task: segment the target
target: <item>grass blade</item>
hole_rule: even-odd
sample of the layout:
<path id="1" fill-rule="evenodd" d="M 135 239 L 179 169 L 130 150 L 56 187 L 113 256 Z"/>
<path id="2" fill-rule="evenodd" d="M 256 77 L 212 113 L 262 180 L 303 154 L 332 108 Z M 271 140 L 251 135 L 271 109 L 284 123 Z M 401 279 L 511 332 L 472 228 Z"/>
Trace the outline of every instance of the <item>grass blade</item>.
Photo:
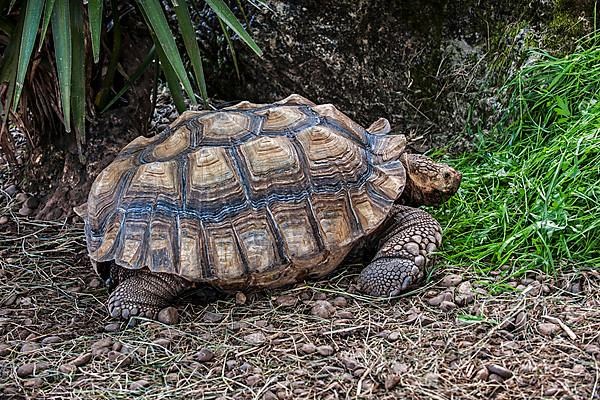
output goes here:
<path id="1" fill-rule="evenodd" d="M 20 50 L 18 58 L 18 64 L 13 104 L 13 109 L 16 110 L 23 87 L 25 76 L 27 72 L 32 51 L 34 46 L 44 6 L 43 1 L 37 1 L 29 0 L 26 5 L 25 14 L 25 18 L 22 32 L 20 38 Z"/>
<path id="2" fill-rule="evenodd" d="M 159 54 L 164 53 L 166 59 L 161 59 L 161 63 L 164 67 L 168 64 L 182 84 L 192 103 L 196 104 L 195 97 L 182 60 L 171 31 L 159 1 L 157 0 L 137 0 L 137 3 L 142 11 L 149 26 L 152 31 Z"/>
<path id="3" fill-rule="evenodd" d="M 72 54 L 76 57 L 81 59 L 81 62 L 73 63 L 71 76 L 72 84 L 71 92 L 72 110 L 72 114 L 79 157 L 82 164 L 85 164 L 85 158 L 83 148 L 83 144 L 85 144 L 85 88 L 86 84 L 85 73 L 85 62 L 82 61 L 85 57 L 85 40 L 83 28 L 84 20 L 82 9 L 82 4 L 80 0 L 70 0 L 71 12 Z"/>
<path id="4" fill-rule="evenodd" d="M 55 1 L 56 0 L 46 0 L 45 5 L 41 32 L 39 40 L 39 44 L 38 51 L 40 51 L 44 42 L 45 37 L 52 13 Z"/>
<path id="5" fill-rule="evenodd" d="M 156 46 L 156 50 L 160 61 L 165 78 L 175 105 L 179 113 L 181 113 L 186 110 L 186 107 L 183 93 L 180 85 L 180 81 L 177 75 L 169 63 L 166 55 L 160 46 Z"/>
<path id="6" fill-rule="evenodd" d="M 102 27 L 103 4 L 103 0 L 89 0 L 88 9 L 90 32 L 92 48 L 94 63 L 98 63 L 99 59 L 100 43 Z"/>
<path id="7" fill-rule="evenodd" d="M 252 38 L 246 31 L 226 4 L 221 0 L 206 0 L 206 2 L 222 21 L 226 24 L 249 46 L 258 56 L 262 56 L 262 51 Z"/>
<path id="8" fill-rule="evenodd" d="M 188 54 L 193 68 L 195 79 L 205 106 L 208 105 L 208 98 L 200 51 L 196 38 L 195 31 L 193 27 L 186 0 L 179 0 L 174 3 L 174 8 L 178 22 L 179 28 Z"/>
<path id="9" fill-rule="evenodd" d="M 67 133 L 71 131 L 70 117 L 71 113 L 70 95 L 71 97 L 72 47 L 69 0 L 56 0 L 51 20 L 55 51 L 55 55 L 59 80 L 61 99 L 61 103 L 63 114 L 63 121 Z"/>
<path id="10" fill-rule="evenodd" d="M 220 26 L 222 30 L 224 36 L 227 42 L 230 53 L 231 53 L 235 71 L 236 71 L 236 75 L 238 80 L 240 80 L 240 73 L 238 64 L 237 60 L 237 56 L 231 40 L 230 37 L 227 26 L 219 19 Z"/>

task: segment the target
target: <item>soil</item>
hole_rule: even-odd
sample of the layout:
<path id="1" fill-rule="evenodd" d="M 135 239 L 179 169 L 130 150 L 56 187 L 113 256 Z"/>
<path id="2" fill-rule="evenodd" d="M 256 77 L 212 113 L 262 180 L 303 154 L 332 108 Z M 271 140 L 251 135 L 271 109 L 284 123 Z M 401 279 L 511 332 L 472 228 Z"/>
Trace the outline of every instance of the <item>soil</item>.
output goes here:
<path id="1" fill-rule="evenodd" d="M 500 295 L 489 294 L 501 277 L 474 277 L 448 267 L 434 273 L 424 288 L 396 299 L 372 299 L 352 292 L 352 283 L 362 267 L 358 265 L 343 266 L 333 275 L 319 282 L 303 282 L 289 289 L 206 298 L 202 292 L 186 298 L 177 306 L 179 322 L 173 326 L 140 319 L 134 328 L 108 318 L 104 304 L 108 294 L 89 264 L 85 251 L 81 225 L 13 219 L 0 227 L 0 398 L 129 398 L 137 394 L 149 398 L 263 399 L 418 398 L 504 399 L 523 398 L 590 399 L 600 397 L 600 274 L 595 270 L 557 277 L 530 275 L 509 283 L 515 289 Z"/>

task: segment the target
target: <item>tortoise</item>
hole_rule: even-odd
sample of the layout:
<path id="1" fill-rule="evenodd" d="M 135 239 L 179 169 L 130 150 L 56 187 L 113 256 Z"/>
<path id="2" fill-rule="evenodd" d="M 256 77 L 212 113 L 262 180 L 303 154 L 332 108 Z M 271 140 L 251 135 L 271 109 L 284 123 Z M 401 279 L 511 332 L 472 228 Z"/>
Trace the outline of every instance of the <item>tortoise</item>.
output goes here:
<path id="1" fill-rule="evenodd" d="M 360 274 L 355 285 L 358 290 L 374 296 L 394 296 L 418 285 L 431 261 L 431 255 L 441 244 L 442 234 L 439 222 L 417 206 L 441 204 L 457 191 L 461 180 L 460 173 L 423 155 L 407 153 L 405 136 L 390 134 L 390 123 L 382 117 L 365 129 L 330 104 L 317 105 L 298 94 L 270 104 L 256 104 L 245 101 L 216 111 L 186 111 L 163 132 L 151 138 L 140 136 L 124 147 L 112 162 L 95 178 L 86 203 L 75 210 L 83 219 L 88 253 L 97 271 L 109 286 L 108 310 L 112 317 L 127 319 L 137 315 L 156 319 L 160 310 L 170 305 L 185 291 L 205 285 L 228 292 L 280 287 L 307 279 L 325 276 L 341 264 L 353 249 L 377 249 L 376 254 Z"/>

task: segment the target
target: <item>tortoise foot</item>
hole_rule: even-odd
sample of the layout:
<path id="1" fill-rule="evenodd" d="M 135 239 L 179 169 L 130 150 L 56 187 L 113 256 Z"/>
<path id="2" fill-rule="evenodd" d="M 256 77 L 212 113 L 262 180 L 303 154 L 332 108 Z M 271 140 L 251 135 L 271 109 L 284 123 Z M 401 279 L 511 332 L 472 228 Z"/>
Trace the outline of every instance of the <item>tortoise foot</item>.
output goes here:
<path id="1" fill-rule="evenodd" d="M 420 282 L 424 274 L 422 270 L 411 260 L 399 258 L 379 258 L 370 263 L 360 274 L 357 281 L 357 288 L 362 292 L 374 296 L 383 297 L 394 296 L 413 288 Z"/>

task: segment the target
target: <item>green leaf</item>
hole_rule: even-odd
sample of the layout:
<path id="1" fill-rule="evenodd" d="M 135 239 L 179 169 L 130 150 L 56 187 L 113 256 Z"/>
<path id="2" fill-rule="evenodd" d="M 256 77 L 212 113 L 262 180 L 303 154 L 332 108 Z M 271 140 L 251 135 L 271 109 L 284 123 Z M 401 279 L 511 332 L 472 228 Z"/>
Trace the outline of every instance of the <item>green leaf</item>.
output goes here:
<path id="1" fill-rule="evenodd" d="M 42 24 L 42 28 L 40 36 L 39 43 L 38 51 L 41 50 L 46 34 L 52 13 L 55 1 L 56 0 L 46 0 L 44 11 L 44 15 Z"/>
<path id="2" fill-rule="evenodd" d="M 196 105 L 194 94 L 183 63 L 175 42 L 174 38 L 167 21 L 159 1 L 157 0 L 137 0 L 137 3 L 144 14 L 148 24 L 153 33 L 159 54 L 164 53 L 166 59 L 160 59 L 164 69 L 168 64 L 182 84 L 192 103 Z"/>
<path id="3" fill-rule="evenodd" d="M 232 56 L 235 72 L 236 70 L 236 74 L 238 81 L 240 78 L 240 73 L 238 64 L 237 60 L 237 56 L 227 28 L 222 21 L 222 20 L 219 19 L 220 26 L 221 28 L 228 45 L 228 47 Z"/>
<path id="4" fill-rule="evenodd" d="M 206 2 L 222 21 L 223 21 L 246 43 L 258 56 L 262 56 L 262 51 L 249 34 L 244 29 L 227 5 L 221 0 L 206 0 Z"/>
<path id="5" fill-rule="evenodd" d="M 23 87 L 25 76 L 27 72 L 31 55 L 35 42 L 44 5 L 42 1 L 29 0 L 26 5 L 23 29 L 20 39 L 20 48 L 15 90 L 13 104 L 13 109 L 16 110 Z"/>
<path id="6" fill-rule="evenodd" d="M 61 96 L 61 105 L 63 113 L 63 121 L 67 133 L 71 131 L 70 119 L 71 111 L 71 102 L 70 104 L 71 88 L 72 58 L 71 45 L 72 47 L 70 17 L 69 0 L 56 0 L 51 20 L 55 51 L 55 55 Z"/>
<path id="7" fill-rule="evenodd" d="M 100 43 L 102 27 L 103 4 L 103 0 L 89 0 L 88 7 L 89 20 L 90 32 L 92 47 L 94 62 L 95 63 L 99 62 Z"/>
<path id="8" fill-rule="evenodd" d="M 179 28 L 194 71 L 194 75 L 204 103 L 207 107 L 208 103 L 208 98 L 200 51 L 196 38 L 195 31 L 193 27 L 186 0 L 178 0 L 173 2 L 174 8 L 178 21 Z"/>
<path id="9" fill-rule="evenodd" d="M 179 113 L 185 111 L 186 107 L 182 90 L 181 91 L 180 81 L 168 60 L 166 55 L 160 46 L 156 46 L 156 49 L 165 77 L 168 86 L 175 105 Z"/>
<path id="10" fill-rule="evenodd" d="M 71 93 L 72 109 L 72 115 L 80 161 L 85 165 L 85 160 L 83 148 L 83 144 L 85 144 L 85 116 L 86 112 L 85 105 L 85 89 L 86 85 L 85 72 L 85 40 L 83 28 L 84 24 L 84 19 L 82 9 L 82 4 L 80 0 L 70 0 L 71 10 L 71 25 L 72 35 L 71 39 L 72 47 L 72 54 L 74 58 L 81 61 L 73 64 L 71 77 L 72 83 Z"/>

